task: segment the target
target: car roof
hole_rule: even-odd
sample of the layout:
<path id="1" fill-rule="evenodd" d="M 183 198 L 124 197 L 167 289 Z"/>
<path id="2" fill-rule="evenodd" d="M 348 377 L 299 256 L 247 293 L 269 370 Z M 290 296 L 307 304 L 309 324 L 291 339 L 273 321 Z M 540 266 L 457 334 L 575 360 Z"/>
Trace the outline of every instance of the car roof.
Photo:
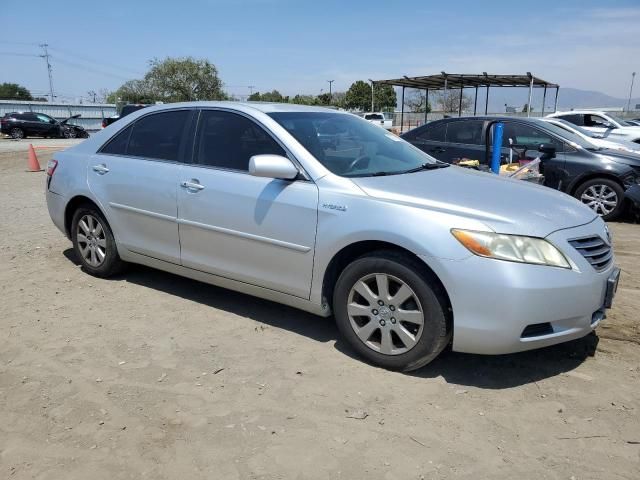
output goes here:
<path id="1" fill-rule="evenodd" d="M 159 111 L 167 109 L 190 107 L 202 108 L 211 107 L 222 107 L 242 111 L 247 111 L 256 110 L 264 113 L 283 112 L 310 112 L 341 113 L 348 114 L 348 112 L 338 110 L 330 108 L 302 105 L 287 103 L 253 102 L 215 101 L 198 101 L 192 102 L 171 103 L 151 106 L 144 111 Z"/>

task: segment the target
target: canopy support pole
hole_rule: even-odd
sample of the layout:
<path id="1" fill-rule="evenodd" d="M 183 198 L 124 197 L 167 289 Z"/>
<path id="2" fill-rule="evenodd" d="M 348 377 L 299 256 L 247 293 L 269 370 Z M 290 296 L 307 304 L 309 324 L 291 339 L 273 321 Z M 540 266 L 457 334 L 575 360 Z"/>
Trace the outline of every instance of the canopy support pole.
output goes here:
<path id="1" fill-rule="evenodd" d="M 477 108 L 477 102 L 478 90 L 478 86 L 476 86 L 475 89 L 474 106 L 474 116 L 476 116 Z"/>
<path id="2" fill-rule="evenodd" d="M 490 86 L 488 83 L 486 88 L 487 88 L 485 104 L 485 115 L 487 115 L 488 111 L 488 106 L 489 96 Z"/>
<path id="3" fill-rule="evenodd" d="M 529 91 L 529 93 L 527 107 L 527 117 L 530 117 L 531 107 L 532 98 L 533 84 L 533 77 L 529 72 L 528 74 L 530 78 Z"/>
<path id="4" fill-rule="evenodd" d="M 545 107 L 547 90 L 547 86 L 545 84 L 544 89 L 542 106 L 542 109 L 541 116 L 544 117 Z"/>
<path id="5" fill-rule="evenodd" d="M 404 123 L 404 113 L 405 93 L 405 86 L 403 86 L 402 89 L 402 94 L 401 101 L 402 105 L 401 106 L 401 122 L 400 131 L 401 135 L 403 133 Z"/>
<path id="6" fill-rule="evenodd" d="M 463 91 L 463 85 L 462 83 L 460 89 L 459 106 L 458 117 L 461 117 L 462 109 Z"/>
<path id="7" fill-rule="evenodd" d="M 556 89 L 555 97 L 554 108 L 554 114 L 557 110 L 558 100 L 559 86 L 557 86 Z"/>
<path id="8" fill-rule="evenodd" d="M 429 89 L 428 88 L 424 91 L 426 91 L 425 96 L 425 109 L 424 122 L 427 123 L 427 118 L 429 107 L 429 96 L 428 98 L 429 93 Z"/>

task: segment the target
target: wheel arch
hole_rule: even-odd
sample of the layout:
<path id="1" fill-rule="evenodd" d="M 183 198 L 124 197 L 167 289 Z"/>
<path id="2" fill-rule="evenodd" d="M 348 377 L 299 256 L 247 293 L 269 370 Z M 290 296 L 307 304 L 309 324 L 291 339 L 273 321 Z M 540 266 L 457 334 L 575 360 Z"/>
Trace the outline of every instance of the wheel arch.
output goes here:
<path id="1" fill-rule="evenodd" d="M 443 283 L 434 271 L 424 260 L 414 253 L 406 248 L 390 242 L 377 240 L 365 240 L 355 242 L 345 246 L 334 255 L 329 262 L 323 276 L 322 289 L 322 302 L 330 305 L 333 297 L 334 289 L 336 283 L 341 273 L 351 262 L 369 253 L 382 251 L 399 253 L 406 256 L 415 262 L 420 268 L 420 273 L 427 281 L 431 281 L 436 288 L 442 295 L 446 303 L 445 309 L 448 313 L 449 322 L 453 322 L 453 316 L 450 299 L 447 291 Z"/>
<path id="2" fill-rule="evenodd" d="M 83 195 L 76 195 L 68 202 L 65 208 L 64 217 L 64 226 L 67 237 L 71 238 L 71 225 L 74 213 L 80 205 L 88 204 L 93 206 L 103 214 L 107 218 L 103 211 L 97 203 L 88 197 Z"/>
<path id="3" fill-rule="evenodd" d="M 572 183 L 568 193 L 573 196 L 574 196 L 578 188 L 583 184 L 588 181 L 598 178 L 602 178 L 613 181 L 619 185 L 624 189 L 624 185 L 619 176 L 606 172 L 591 172 L 583 175 L 578 178 Z"/>

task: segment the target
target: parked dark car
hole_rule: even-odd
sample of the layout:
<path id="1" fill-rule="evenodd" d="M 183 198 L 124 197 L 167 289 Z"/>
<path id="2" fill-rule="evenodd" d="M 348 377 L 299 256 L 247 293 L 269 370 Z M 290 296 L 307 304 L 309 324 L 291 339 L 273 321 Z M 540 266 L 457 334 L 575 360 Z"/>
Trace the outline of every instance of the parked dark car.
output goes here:
<path id="1" fill-rule="evenodd" d="M 633 185 L 640 183 L 640 155 L 600 148 L 582 138 L 553 125 L 536 119 L 507 117 L 463 117 L 434 121 L 403 134 L 403 138 L 435 158 L 448 163 L 456 163 L 463 159 L 477 160 L 486 166 L 490 161 L 494 126 L 498 121 L 504 124 L 502 147 L 500 152 L 501 164 L 542 157 L 541 171 L 544 175 L 544 185 L 570 194 L 589 206 L 606 220 L 614 219 L 622 213 L 625 205 L 625 191 Z"/>
<path id="2" fill-rule="evenodd" d="M 37 136 L 47 138 L 87 138 L 89 135 L 83 127 L 69 123 L 69 120 L 80 117 L 80 114 L 76 114 L 61 121 L 59 121 L 45 114 L 34 112 L 13 112 L 5 115 L 0 121 L 0 129 L 1 133 L 6 134 L 15 139 L 27 138 L 29 136 Z"/>
<path id="3" fill-rule="evenodd" d="M 149 104 L 128 104 L 123 106 L 121 111 L 119 115 L 117 115 L 110 117 L 104 118 L 102 122 L 102 128 L 105 128 L 116 121 L 136 111 L 149 106 Z"/>

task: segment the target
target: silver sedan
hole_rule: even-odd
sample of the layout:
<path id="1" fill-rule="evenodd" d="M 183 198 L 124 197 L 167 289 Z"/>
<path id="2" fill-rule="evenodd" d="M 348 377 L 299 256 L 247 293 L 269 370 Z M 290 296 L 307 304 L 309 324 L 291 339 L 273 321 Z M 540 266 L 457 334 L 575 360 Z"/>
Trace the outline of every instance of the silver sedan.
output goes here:
<path id="1" fill-rule="evenodd" d="M 142 264 L 292 306 L 323 316 L 333 315 L 342 334 L 359 354 L 372 363 L 391 369 L 412 370 L 428 363 L 450 344 L 457 351 L 488 354 L 508 353 L 550 345 L 584 336 L 596 327 L 611 304 L 619 275 L 606 225 L 593 211 L 566 195 L 547 188 L 442 164 L 397 137 L 353 115 L 339 111 L 285 104 L 255 104 L 204 102 L 150 107 L 125 117 L 77 146 L 54 155 L 48 166 L 46 194 L 51 219 L 71 240 L 86 273 L 103 277 L 118 273 L 126 263 Z"/>

